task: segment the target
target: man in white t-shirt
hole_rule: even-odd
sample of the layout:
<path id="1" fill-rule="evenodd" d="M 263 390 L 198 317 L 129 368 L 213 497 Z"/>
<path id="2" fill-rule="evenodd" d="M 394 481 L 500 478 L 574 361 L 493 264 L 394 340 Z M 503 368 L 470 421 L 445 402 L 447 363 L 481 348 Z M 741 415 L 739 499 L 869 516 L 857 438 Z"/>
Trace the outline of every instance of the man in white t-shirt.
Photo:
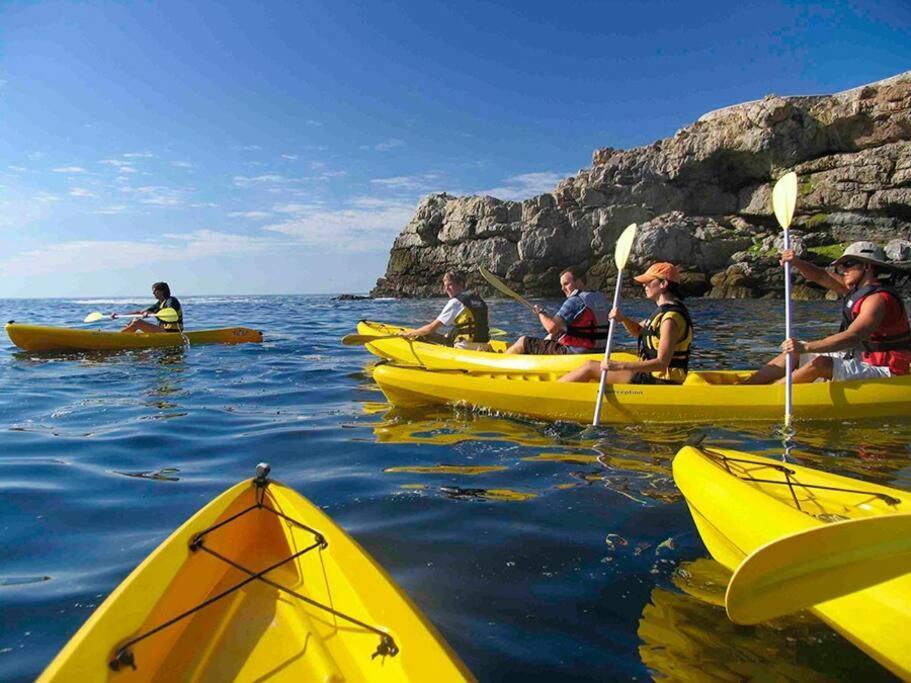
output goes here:
<path id="1" fill-rule="evenodd" d="M 413 339 L 420 338 L 425 341 L 450 345 L 477 350 L 484 350 L 488 349 L 489 334 L 486 304 L 480 296 L 465 289 L 465 277 L 456 271 L 448 271 L 444 274 L 443 283 L 445 292 L 450 297 L 439 315 L 431 322 L 409 332 L 405 336 Z M 438 332 L 439 328 L 452 328 L 445 336 Z"/>

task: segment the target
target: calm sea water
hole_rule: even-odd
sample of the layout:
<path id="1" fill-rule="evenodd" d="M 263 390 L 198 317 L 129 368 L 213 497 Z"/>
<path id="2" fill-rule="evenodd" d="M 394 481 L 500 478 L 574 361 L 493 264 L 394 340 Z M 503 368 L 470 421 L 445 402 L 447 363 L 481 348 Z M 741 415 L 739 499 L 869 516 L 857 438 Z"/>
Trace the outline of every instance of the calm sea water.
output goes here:
<path id="1" fill-rule="evenodd" d="M 106 595 L 179 524 L 227 486 L 252 475 L 257 462 L 270 461 L 275 476 L 316 502 L 368 549 L 426 612 L 480 680 L 722 679 L 873 680 L 889 678 L 877 665 L 814 618 L 804 614 L 756 627 L 737 627 L 728 622 L 721 606 L 726 573 L 708 557 L 671 477 L 671 458 L 693 429 L 639 426 L 604 429 L 593 438 L 579 426 L 501 418 L 448 409 L 392 410 L 370 379 L 371 355 L 337 343 L 362 318 L 408 323 L 432 320 L 443 301 L 332 302 L 328 297 L 183 297 L 189 327 L 248 325 L 264 330 L 266 343 L 103 354 L 39 355 L 16 350 L 4 335 L 0 352 L 0 681 L 29 680 L 36 676 Z M 911 420 L 799 425 L 794 456 L 797 462 L 911 490 Z M 781 302 L 694 302 L 691 307 L 699 325 L 696 366 L 751 366 L 774 352 L 782 327 Z M 3 319 L 74 326 L 91 310 L 124 310 L 146 299 L 0 300 Z M 714 444 L 773 452 L 781 447 L 773 425 L 701 427 Z M 821 336 L 834 328 L 838 308 L 833 303 L 798 303 L 794 312 L 800 337 Z M 494 301 L 491 323 L 515 333 L 537 332 L 534 321 L 512 302 Z M 647 301 L 629 302 L 628 312 L 646 314 Z"/>

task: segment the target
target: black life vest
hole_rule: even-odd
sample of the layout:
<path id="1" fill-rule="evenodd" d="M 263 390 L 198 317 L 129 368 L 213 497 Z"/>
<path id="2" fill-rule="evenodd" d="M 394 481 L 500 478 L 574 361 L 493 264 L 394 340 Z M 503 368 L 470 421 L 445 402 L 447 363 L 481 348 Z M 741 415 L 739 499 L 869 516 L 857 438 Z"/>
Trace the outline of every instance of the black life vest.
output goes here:
<path id="1" fill-rule="evenodd" d="M 890 321 L 885 319 L 869 338 L 861 343 L 861 347 L 867 352 L 883 352 L 888 351 L 911 350 L 911 329 L 906 313 L 898 320 Z M 844 298 L 842 304 L 842 319 L 839 331 L 845 331 L 859 314 L 863 300 L 874 294 L 882 292 L 893 298 L 898 302 L 900 310 L 904 312 L 904 304 L 899 293 L 890 286 L 877 282 L 861 287 L 854 287 Z M 849 358 L 853 357 L 853 349 L 846 352 L 845 357 Z"/>
<path id="2" fill-rule="evenodd" d="M 179 332 L 183 330 L 183 317 L 181 305 L 179 301 L 176 297 L 170 296 L 163 301 L 157 302 L 146 310 L 152 313 L 157 313 L 166 308 L 173 308 L 177 313 L 179 319 L 175 322 L 166 322 L 162 320 L 157 321 L 159 326 L 163 329 L 172 332 Z"/>
<path id="3" fill-rule="evenodd" d="M 488 306 L 479 295 L 467 290 L 462 292 L 455 297 L 463 305 L 464 309 L 455 320 L 453 329 L 447 336 L 448 341 L 452 343 L 463 340 L 481 343 L 490 341 L 488 318 Z"/>
<path id="4" fill-rule="evenodd" d="M 638 355 L 641 360 L 651 360 L 657 358 L 660 341 L 660 328 L 666 314 L 673 312 L 679 313 L 685 320 L 686 327 L 675 346 L 669 368 L 678 368 L 687 371 L 692 344 L 693 334 L 693 328 L 692 321 L 687 308 L 681 302 L 675 302 L 660 305 L 654 313 L 648 318 L 643 326 L 638 339 Z"/>

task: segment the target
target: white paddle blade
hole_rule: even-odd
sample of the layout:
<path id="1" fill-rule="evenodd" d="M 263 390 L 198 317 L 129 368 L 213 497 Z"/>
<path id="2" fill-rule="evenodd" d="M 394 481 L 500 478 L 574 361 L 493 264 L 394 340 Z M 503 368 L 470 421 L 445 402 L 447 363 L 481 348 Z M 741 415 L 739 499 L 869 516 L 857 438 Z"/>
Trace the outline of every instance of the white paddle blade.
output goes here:
<path id="1" fill-rule="evenodd" d="M 615 250 L 615 262 L 618 272 L 623 270 L 634 245 L 637 229 L 637 223 L 632 223 L 624 229 L 616 243 Z"/>
<path id="2" fill-rule="evenodd" d="M 84 320 L 84 323 L 90 323 L 98 321 L 104 319 L 106 316 L 100 312 L 96 311 L 87 315 Z"/>
<path id="3" fill-rule="evenodd" d="M 786 231 L 789 227 L 795 210 L 797 197 L 797 176 L 795 172 L 789 172 L 777 181 L 773 189 L 772 198 L 773 209 L 780 226 Z"/>

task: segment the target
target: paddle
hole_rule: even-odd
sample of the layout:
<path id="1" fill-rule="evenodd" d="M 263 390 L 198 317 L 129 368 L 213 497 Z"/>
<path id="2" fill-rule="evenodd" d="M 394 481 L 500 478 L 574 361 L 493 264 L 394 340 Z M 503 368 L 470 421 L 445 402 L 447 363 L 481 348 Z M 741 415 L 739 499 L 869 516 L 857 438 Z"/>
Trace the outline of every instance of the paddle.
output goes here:
<path id="1" fill-rule="evenodd" d="M 484 267 L 480 265 L 479 271 L 483 278 L 496 289 L 507 296 L 513 299 L 535 312 L 535 307 L 520 295 L 511 289 L 503 282 Z"/>
<path id="2" fill-rule="evenodd" d="M 616 243 L 614 256 L 617 269 L 617 277 L 612 307 L 616 309 L 619 305 L 622 285 L 623 271 L 633 246 L 637 229 L 637 224 L 632 222 L 621 234 Z M 599 424 L 602 404 L 606 381 L 606 370 L 601 370 L 599 388 L 592 423 L 595 427 Z M 615 319 L 610 319 L 608 334 L 605 349 L 604 358 L 605 362 L 610 358 L 610 354 L 615 326 Z"/>
<path id="3" fill-rule="evenodd" d="M 106 314 L 96 311 L 87 315 L 84 320 L 84 323 L 90 323 L 105 319 L 111 319 L 112 315 L 116 315 L 117 318 L 142 318 L 145 314 Z M 178 312 L 172 308 L 165 308 L 156 313 L 147 313 L 156 317 L 165 322 L 177 322 L 179 318 Z"/>
<path id="4" fill-rule="evenodd" d="M 784 250 L 790 249 L 790 240 L 789 227 L 795 210 L 797 195 L 797 177 L 795 172 L 789 172 L 777 181 L 773 189 L 772 198 L 773 209 L 779 224 L 784 230 Z M 784 266 L 785 300 L 785 338 L 790 339 L 792 335 L 791 322 L 791 274 L 790 263 L 786 262 Z M 785 424 L 786 427 L 790 425 L 792 410 L 792 388 L 793 354 L 788 354 L 786 358 Z"/>
<path id="5" fill-rule="evenodd" d="M 365 334 L 350 334 L 344 336 L 341 340 L 342 344 L 348 346 L 357 346 L 366 344 L 385 339 L 400 338 L 405 338 L 404 334 L 393 334 L 380 336 Z M 490 328 L 489 331 L 490 336 L 507 336 L 507 331 L 499 328 Z"/>
<path id="6" fill-rule="evenodd" d="M 834 599 L 911 572 L 911 514 L 890 514 L 881 516 L 833 523 L 780 538 L 754 551 L 738 567 L 728 586 L 725 599 L 728 617 L 737 624 L 754 624 Z"/>

